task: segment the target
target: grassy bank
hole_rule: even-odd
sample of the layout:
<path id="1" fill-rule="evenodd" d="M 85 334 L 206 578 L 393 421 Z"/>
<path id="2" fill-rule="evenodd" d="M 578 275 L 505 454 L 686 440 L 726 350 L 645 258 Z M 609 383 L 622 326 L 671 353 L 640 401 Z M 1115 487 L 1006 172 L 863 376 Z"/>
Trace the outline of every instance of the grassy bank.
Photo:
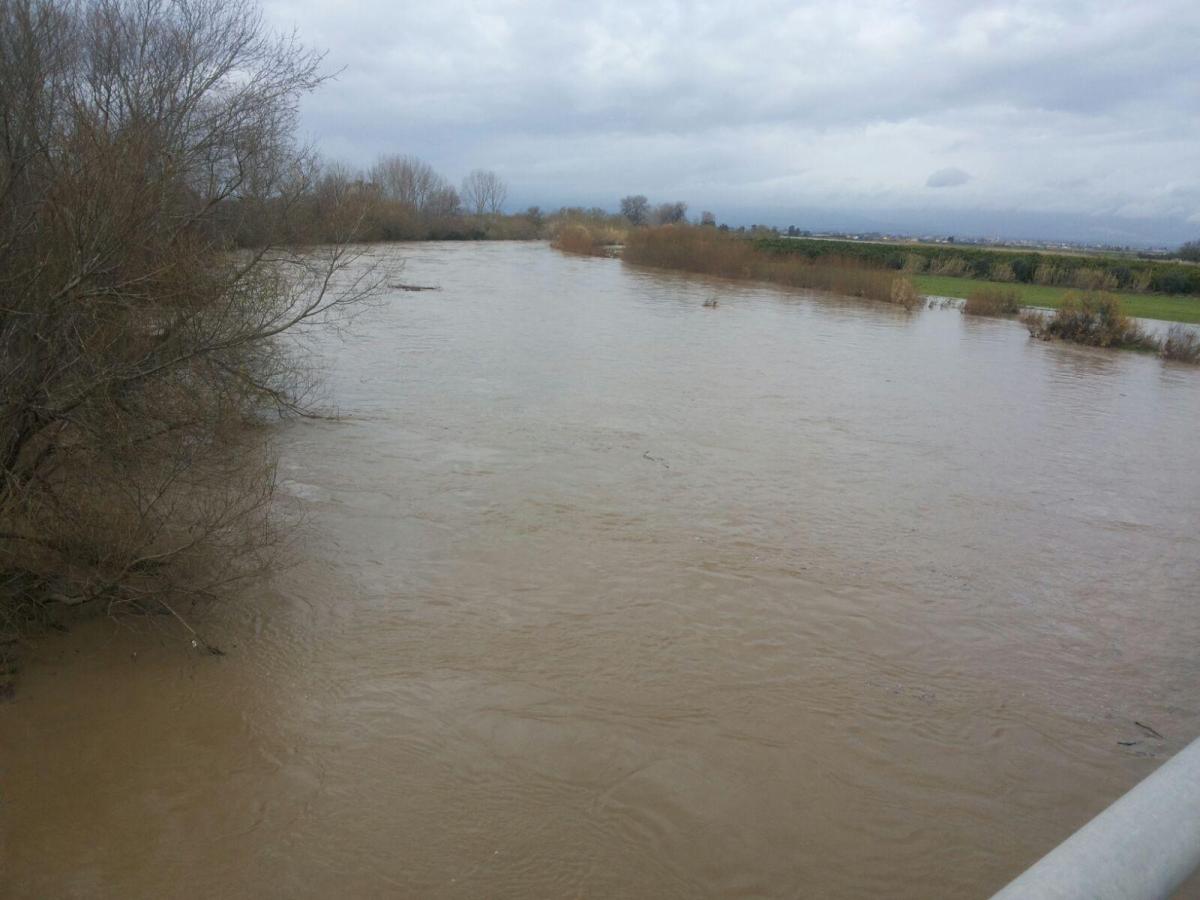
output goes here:
<path id="1" fill-rule="evenodd" d="M 1175 295 L 1200 295 L 1200 266 L 1177 261 L 1104 253 L 1058 253 L 1028 250 L 1009 250 L 950 244 L 898 243 L 772 237 L 755 240 L 760 249 L 783 254 L 807 256 L 811 259 L 832 256 L 858 260 L 870 266 L 900 270 L 916 275 L 939 275 L 1075 289 Z"/>
<path id="2" fill-rule="evenodd" d="M 621 257 L 628 263 L 679 270 L 736 279 L 766 281 L 793 287 L 825 291 L 900 305 L 908 309 L 918 308 L 924 302 L 909 278 L 901 273 L 867 266 L 859 261 L 826 257 L 816 260 L 762 250 L 752 243 L 709 227 L 671 225 L 630 231 Z"/>
<path id="3" fill-rule="evenodd" d="M 926 295 L 965 298 L 973 292 L 990 287 L 1010 288 L 1018 292 L 1023 305 L 1058 309 L 1072 292 L 1070 288 L 1018 283 L 1003 283 L 979 279 L 921 274 L 911 276 L 918 292 Z M 1114 294 L 1118 299 L 1122 312 L 1126 315 L 1144 318 L 1189 323 L 1200 323 L 1200 296 L 1175 296 L 1119 292 Z"/>

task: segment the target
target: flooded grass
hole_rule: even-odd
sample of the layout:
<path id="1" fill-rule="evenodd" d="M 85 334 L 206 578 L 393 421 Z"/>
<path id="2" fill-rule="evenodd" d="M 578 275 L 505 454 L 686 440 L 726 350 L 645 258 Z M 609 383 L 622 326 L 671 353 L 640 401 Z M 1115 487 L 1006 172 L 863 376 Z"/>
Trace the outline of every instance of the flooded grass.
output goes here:
<path id="1" fill-rule="evenodd" d="M 1020 283 L 1012 284 L 975 278 L 966 278 L 934 274 L 912 274 L 913 281 L 919 291 L 928 296 L 968 298 L 973 291 L 996 287 L 1010 287 L 1019 293 L 1020 305 L 1055 309 L 1062 305 L 1068 295 L 1076 291 L 1067 287 Z M 1118 298 L 1122 312 L 1129 316 L 1167 321 L 1200 324 L 1200 297 L 1153 294 L 1140 294 L 1129 292 L 1108 292 Z"/>
<path id="2" fill-rule="evenodd" d="M 749 242 L 708 227 L 680 226 L 673 225 L 630 232 L 622 256 L 626 262 L 658 268 L 673 269 L 734 279 L 764 281 L 799 288 L 825 291 L 899 305 L 909 310 L 921 307 L 924 302 L 909 277 L 889 270 L 869 267 L 858 261 L 838 258 L 825 258 L 815 261 L 800 256 L 773 253 L 757 248 Z"/>

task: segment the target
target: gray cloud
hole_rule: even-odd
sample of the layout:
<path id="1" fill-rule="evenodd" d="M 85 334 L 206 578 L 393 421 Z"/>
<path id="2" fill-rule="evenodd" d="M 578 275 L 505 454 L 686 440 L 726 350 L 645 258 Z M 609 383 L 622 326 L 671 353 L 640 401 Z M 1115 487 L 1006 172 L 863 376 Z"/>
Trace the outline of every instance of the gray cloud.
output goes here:
<path id="1" fill-rule="evenodd" d="M 947 215 L 966 210 L 1018 208 L 1053 215 L 1103 216 L 1161 222 L 1200 217 L 1200 55 L 1200 8 L 1191 0 L 1159 0 L 1153 4 L 1068 0 L 929 1 L 867 0 L 837 4 L 780 0 L 725 4 L 664 0 L 596 0 L 584 5 L 549 0 L 399 4 L 384 0 L 274 0 L 266 7 L 269 20 L 328 50 L 329 66 L 345 70 L 303 105 L 304 129 L 325 152 L 361 165 L 382 152 L 416 153 L 456 180 L 474 167 L 496 168 L 510 183 L 513 203 L 597 202 L 610 206 L 625 192 L 687 201 L 695 208 L 864 208 L 898 210 L 936 203 Z M 927 192 L 919 175 L 960 166 L 974 176 L 952 191 Z"/>
<path id="2" fill-rule="evenodd" d="M 941 188 L 961 186 L 971 180 L 971 176 L 960 168 L 954 167 L 946 167 L 938 170 L 929 175 L 926 181 L 926 186 L 932 188 Z"/>

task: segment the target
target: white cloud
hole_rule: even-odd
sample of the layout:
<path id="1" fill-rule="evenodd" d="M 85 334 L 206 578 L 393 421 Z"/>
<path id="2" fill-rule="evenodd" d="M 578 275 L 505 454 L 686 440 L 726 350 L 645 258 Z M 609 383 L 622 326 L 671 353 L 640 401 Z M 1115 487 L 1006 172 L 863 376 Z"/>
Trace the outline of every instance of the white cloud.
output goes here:
<path id="1" fill-rule="evenodd" d="M 513 198 L 545 203 L 619 196 L 630 191 L 688 200 L 695 209 L 741 204 L 973 208 L 1184 219 L 1195 214 L 1200 161 L 1200 7 L 1190 0 L 1160 0 L 1145 4 L 1070 0 L 977 2 L 874 0 L 836 4 L 774 0 L 739 3 L 594 0 L 588 3 L 447 1 L 436 4 L 397 4 L 380 0 L 278 0 L 267 7 L 270 20 L 329 50 L 329 64 L 346 70 L 304 105 L 303 125 L 326 151 L 362 164 L 384 151 L 419 154 L 455 179 L 478 166 L 499 169 L 514 186 Z M 972 174 L 952 191 L 928 191 L 925 175 L 955 168 Z"/>

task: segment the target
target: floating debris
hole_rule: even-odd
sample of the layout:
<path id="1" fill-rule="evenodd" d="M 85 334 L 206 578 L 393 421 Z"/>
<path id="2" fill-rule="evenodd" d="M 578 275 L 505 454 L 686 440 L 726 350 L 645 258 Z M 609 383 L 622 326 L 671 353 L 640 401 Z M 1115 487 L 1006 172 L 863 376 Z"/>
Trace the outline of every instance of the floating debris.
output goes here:
<path id="1" fill-rule="evenodd" d="M 670 468 L 668 464 L 661 458 L 650 455 L 648 451 L 644 451 L 643 458 L 653 462 L 657 462 L 666 468 Z"/>
<path id="2" fill-rule="evenodd" d="M 1162 734 L 1152 727 L 1139 721 L 1133 723 L 1150 736 L 1159 739 L 1164 739 Z"/>

